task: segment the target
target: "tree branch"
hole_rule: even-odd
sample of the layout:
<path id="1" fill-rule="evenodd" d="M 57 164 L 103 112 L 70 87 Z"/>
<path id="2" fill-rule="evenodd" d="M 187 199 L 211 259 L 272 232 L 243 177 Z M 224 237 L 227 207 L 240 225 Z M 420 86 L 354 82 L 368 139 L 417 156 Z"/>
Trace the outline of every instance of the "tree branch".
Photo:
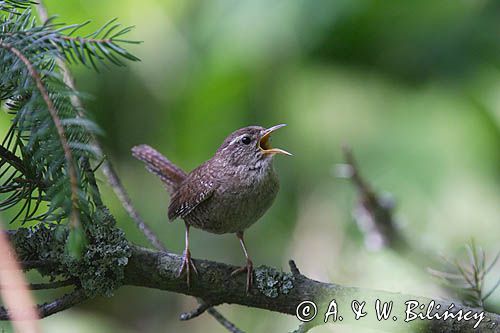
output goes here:
<path id="1" fill-rule="evenodd" d="M 230 275 L 237 267 L 232 265 L 206 260 L 194 259 L 200 273 L 191 282 L 191 288 L 187 287 L 186 280 L 178 277 L 178 271 L 181 261 L 181 256 L 171 253 L 147 249 L 131 244 L 131 255 L 125 268 L 123 285 L 153 288 L 193 296 L 213 307 L 224 303 L 243 305 L 296 316 L 297 306 L 305 300 L 315 302 L 318 310 L 316 320 L 302 326 L 302 330 L 322 323 L 331 302 L 335 300 L 339 314 L 343 319 L 342 323 L 366 326 L 387 331 L 446 332 L 500 332 L 500 315 L 465 306 L 457 303 L 451 308 L 451 302 L 404 294 L 351 287 L 317 281 L 310 279 L 298 271 L 292 262 L 293 273 L 285 273 L 275 268 L 265 266 L 255 267 L 254 284 L 247 295 L 246 290 L 246 276 L 236 277 Z M 55 301 L 39 306 L 40 316 L 44 317 L 85 301 L 86 297 L 79 288 Z M 416 320 L 404 322 L 408 301 L 416 301 L 426 306 L 423 310 L 413 309 L 414 313 L 424 315 L 428 305 L 434 302 L 434 310 L 429 312 L 433 317 L 428 320 Z M 376 320 L 374 310 L 377 299 L 383 302 L 392 302 L 391 317 L 387 320 Z M 355 300 L 366 303 L 364 310 L 369 315 L 356 321 L 350 304 Z M 462 316 L 469 317 L 482 313 L 483 317 L 475 317 L 468 321 L 456 318 L 438 319 L 437 315 L 443 315 L 447 311 L 453 314 L 461 312 Z M 219 320 L 217 314 L 211 314 L 232 332 L 241 332 L 225 319 Z M 205 311 L 209 312 L 213 310 L 204 305 L 187 317 L 192 317 Z M 8 319 L 5 309 L 0 309 L 0 319 Z M 8 231 L 9 237 L 14 237 L 17 231 Z M 480 320 L 477 329 L 472 328 Z M 397 316 L 397 321 L 392 320 L 392 316 Z"/>
<path id="2" fill-rule="evenodd" d="M 82 289 L 77 289 L 72 292 L 54 300 L 54 301 L 42 304 L 38 306 L 38 309 L 40 318 L 43 318 L 64 310 L 68 309 L 87 300 L 87 297 Z"/>
<path id="3" fill-rule="evenodd" d="M 368 181 L 365 180 L 361 174 L 357 163 L 351 149 L 347 146 L 343 146 L 343 153 L 346 164 L 340 165 L 339 176 L 350 179 L 357 190 L 358 194 L 358 204 L 353 213 L 359 229 L 363 234 L 365 238 L 365 244 L 370 249 L 379 249 L 383 247 L 388 247 L 397 250 L 408 251 L 408 244 L 397 228 L 393 214 L 394 203 L 386 198 L 384 198 L 374 191 Z"/>
<path id="4" fill-rule="evenodd" d="M 72 292 L 64 295 L 50 302 L 45 303 L 37 305 L 38 314 L 40 318 L 43 318 L 64 310 L 68 309 L 87 300 L 85 293 L 81 289 L 77 289 Z M 9 320 L 10 313 L 7 309 L 2 306 L 0 309 L 0 320 Z"/>
<path id="5" fill-rule="evenodd" d="M 133 245 L 131 259 L 126 269 L 125 284 L 171 291 L 201 298 L 214 305 L 225 303 L 243 305 L 292 315 L 296 314 L 297 305 L 306 300 L 314 301 L 318 309 L 318 320 L 322 321 L 331 301 L 335 300 L 344 323 L 363 325 L 388 331 L 397 331 L 415 329 L 420 332 L 459 332 L 500 332 L 500 315 L 492 313 L 484 312 L 484 317 L 477 329 L 473 328 L 475 320 L 466 321 L 454 319 L 442 320 L 434 319 L 422 321 L 418 320 L 405 323 L 407 301 L 415 300 L 422 304 L 429 305 L 432 299 L 397 293 L 349 287 L 316 281 L 303 276 L 280 272 L 274 268 L 262 266 L 255 269 L 256 282 L 247 296 L 245 292 L 245 279 L 232 277 L 231 273 L 236 266 L 205 260 L 195 260 L 199 274 L 188 289 L 184 279 L 178 279 L 177 272 L 182 258 L 176 254 L 158 252 Z M 393 310 L 390 319 L 379 321 L 375 319 L 373 310 L 377 299 L 383 302 L 393 301 Z M 354 315 L 350 308 L 353 300 L 366 301 L 365 310 L 369 315 L 359 320 L 353 320 Z M 439 306 L 439 310 L 432 310 L 432 314 L 443 314 L 452 304 L 447 301 L 435 300 L 435 309 Z M 458 311 L 477 313 L 480 309 L 468 307 L 455 303 L 451 310 L 454 314 Z M 426 330 L 422 329 L 421 324 L 429 325 Z M 421 312 L 425 314 L 425 310 L 415 309 L 416 313 Z M 393 315 L 397 317 L 397 322 L 392 319 Z"/>

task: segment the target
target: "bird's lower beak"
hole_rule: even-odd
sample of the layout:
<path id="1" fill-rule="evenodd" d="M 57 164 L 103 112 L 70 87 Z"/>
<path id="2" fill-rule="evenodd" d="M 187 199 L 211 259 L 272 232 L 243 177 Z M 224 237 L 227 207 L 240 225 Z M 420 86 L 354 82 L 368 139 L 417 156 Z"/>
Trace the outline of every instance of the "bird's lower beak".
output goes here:
<path id="1" fill-rule="evenodd" d="M 280 124 L 269 128 L 265 130 L 261 137 L 259 141 L 259 147 L 264 154 L 282 154 L 292 156 L 292 154 L 282 149 L 277 148 L 273 148 L 270 144 L 270 137 L 272 133 L 278 129 L 283 127 L 287 125 L 285 124 Z"/>

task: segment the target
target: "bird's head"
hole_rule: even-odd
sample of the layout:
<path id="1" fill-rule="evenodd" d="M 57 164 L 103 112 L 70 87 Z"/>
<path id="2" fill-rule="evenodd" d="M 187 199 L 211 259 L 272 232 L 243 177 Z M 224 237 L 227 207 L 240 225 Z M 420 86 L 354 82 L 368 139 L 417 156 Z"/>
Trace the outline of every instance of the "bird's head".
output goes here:
<path id="1" fill-rule="evenodd" d="M 269 164 L 275 154 L 293 155 L 282 149 L 272 147 L 270 143 L 271 134 L 278 129 L 287 125 L 281 124 L 266 129 L 259 126 L 250 126 L 239 129 L 230 134 L 224 141 L 217 151 L 216 156 L 231 165 L 237 166 L 246 165 L 251 168 Z"/>

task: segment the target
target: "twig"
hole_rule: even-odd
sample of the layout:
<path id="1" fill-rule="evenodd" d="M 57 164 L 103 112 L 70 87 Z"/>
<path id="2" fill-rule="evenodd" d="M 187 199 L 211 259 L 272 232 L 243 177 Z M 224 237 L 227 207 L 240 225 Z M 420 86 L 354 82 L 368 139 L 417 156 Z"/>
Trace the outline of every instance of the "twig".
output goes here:
<path id="1" fill-rule="evenodd" d="M 120 201 L 125 210 L 135 223 L 138 228 L 155 248 L 166 253 L 166 248 L 153 231 L 146 223 L 135 208 L 127 192 L 121 182 L 111 162 L 106 158 L 103 163 L 102 170 L 109 184 Z M 74 91 L 76 91 L 76 87 L 73 76 L 65 62 L 61 59 L 56 59 L 57 63 L 63 74 L 63 79 L 67 86 Z M 211 308 L 208 312 L 220 323 L 223 324 L 224 327 L 233 327 L 237 330 L 237 328 L 215 309 Z M 42 0 L 39 0 L 36 6 L 39 15 L 42 22 L 46 22 L 48 18 L 48 14 Z M 71 101 L 73 105 L 78 111 L 80 116 L 83 117 L 83 104 L 76 94 L 71 95 Z M 102 147 L 96 137 L 92 134 L 93 143 L 99 155 L 104 156 Z M 225 326 L 224 323 L 229 326 Z"/>
<path id="2" fill-rule="evenodd" d="M 493 260 L 488 267 L 487 269 L 486 267 L 485 273 L 489 273 L 494 266 L 495 266 L 498 261 L 500 257 L 500 251 L 499 251 Z"/>
<path id="3" fill-rule="evenodd" d="M 359 203 L 357 209 L 353 212 L 359 228 L 365 237 L 365 243 L 368 248 L 375 249 L 379 249 L 385 246 L 400 250 L 407 250 L 407 245 L 401 234 L 397 230 L 393 215 L 393 203 L 377 194 L 371 187 L 369 183 L 362 177 L 351 149 L 347 146 L 342 149 L 347 165 L 340 165 L 344 168 L 339 168 L 339 177 L 351 179 L 359 194 Z"/>
<path id="4" fill-rule="evenodd" d="M 289 260 L 289 265 L 291 272 L 294 276 L 298 276 L 301 275 L 301 274 L 294 260 Z"/>
<path id="5" fill-rule="evenodd" d="M 193 310 L 190 312 L 186 312 L 181 314 L 180 316 L 180 320 L 182 321 L 186 321 L 194 318 L 197 317 L 203 313 L 211 307 L 211 305 L 205 302 L 201 301 L 198 306 L 198 307 Z"/>
<path id="6" fill-rule="evenodd" d="M 207 311 L 212 317 L 230 332 L 235 333 L 243 333 L 245 332 L 241 330 L 236 327 L 233 323 L 228 320 L 216 310 L 213 308 L 208 308 Z"/>
<path id="7" fill-rule="evenodd" d="M 484 282 L 486 276 L 498 259 L 497 255 L 489 266 L 486 265 L 486 253 L 482 248 L 477 247 L 472 240 L 466 247 L 468 254 L 468 262 L 462 263 L 457 258 L 453 261 L 443 256 L 443 260 L 449 267 L 444 271 L 433 269 L 427 269 L 434 276 L 440 278 L 445 285 L 457 293 L 460 298 L 465 302 L 472 303 L 477 306 L 484 307 L 484 302 L 494 291 L 500 284 L 500 280 L 495 284 L 491 290 L 485 293 Z"/>
<path id="8" fill-rule="evenodd" d="M 76 281 L 72 279 L 57 281 L 56 281 L 44 283 L 31 283 L 26 286 L 31 290 L 41 290 L 54 289 L 75 285 Z M 17 289 L 18 287 L 14 285 L 10 285 L 0 284 L 0 290 L 5 289 L 3 290 L 8 290 Z"/>
<path id="9" fill-rule="evenodd" d="M 315 327 L 319 325 L 315 322 L 307 322 L 299 325 L 299 327 L 295 330 L 290 333 L 306 333 L 308 332 Z"/>
<path id="10" fill-rule="evenodd" d="M 51 302 L 45 303 L 38 306 L 39 314 L 40 318 L 43 318 L 64 310 L 68 309 L 87 300 L 88 298 L 82 289 L 77 289 L 72 292 L 64 295 L 56 299 Z"/>
<path id="11" fill-rule="evenodd" d="M 204 302 L 201 298 L 197 298 L 199 303 L 198 307 L 194 309 L 194 310 L 190 312 L 182 313 L 179 320 L 186 321 L 197 317 L 205 312 L 209 313 L 212 317 L 230 332 L 235 333 L 245 333 L 237 328 L 233 323 L 228 320 L 219 312 L 213 308 L 211 304 Z"/>
<path id="12" fill-rule="evenodd" d="M 110 161 L 106 158 L 102 166 L 104 174 L 109 184 L 120 201 L 126 211 L 136 224 L 139 229 L 146 237 L 153 246 L 159 250 L 166 251 L 166 249 L 155 234 L 145 222 L 133 205 L 129 196 L 120 181 Z M 57 63 L 63 74 L 63 80 L 70 89 L 76 92 L 76 86 L 71 72 L 65 62 L 61 59 L 57 59 Z M 47 11 L 42 0 L 39 0 L 36 6 L 41 22 L 46 22 L 48 17 Z M 84 116 L 83 112 L 84 108 L 82 103 L 78 96 L 74 94 L 71 97 L 71 102 L 77 111 L 80 117 Z M 105 156 L 102 147 L 96 137 L 92 134 L 93 143 L 96 149 L 98 155 Z"/>
<path id="13" fill-rule="evenodd" d="M 152 245 L 157 249 L 163 251 L 167 251 L 166 247 L 164 246 L 156 235 L 143 219 L 133 205 L 131 200 L 128 194 L 124 188 L 113 167 L 110 161 L 107 160 L 103 163 L 102 170 L 107 179 L 109 184 L 120 201 L 122 205 L 129 215 L 133 220 L 139 229 L 145 236 Z"/>
<path id="14" fill-rule="evenodd" d="M 43 318 L 64 310 L 68 309 L 87 300 L 87 297 L 82 289 L 77 289 L 70 293 L 62 296 L 50 302 L 45 303 L 37 305 L 38 313 L 40 318 Z M 0 320 L 9 320 L 10 312 L 4 307 L 0 307 Z"/>
<path id="15" fill-rule="evenodd" d="M 73 279 L 68 279 L 66 280 L 56 281 L 44 283 L 32 283 L 28 285 L 31 290 L 39 290 L 54 289 L 75 285 L 77 282 Z"/>
<path id="16" fill-rule="evenodd" d="M 495 285 L 491 288 L 491 290 L 486 293 L 482 298 L 482 301 L 484 301 L 491 296 L 496 289 L 500 286 L 500 280 L 499 278 Z"/>

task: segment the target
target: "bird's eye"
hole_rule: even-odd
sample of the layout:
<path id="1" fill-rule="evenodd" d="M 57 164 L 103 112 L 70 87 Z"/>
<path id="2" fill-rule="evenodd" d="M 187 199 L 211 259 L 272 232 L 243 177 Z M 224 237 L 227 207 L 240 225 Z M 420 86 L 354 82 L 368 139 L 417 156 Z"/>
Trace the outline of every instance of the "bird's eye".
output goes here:
<path id="1" fill-rule="evenodd" d="M 250 144 L 251 140 L 252 139 L 248 136 L 244 136 L 241 140 L 242 143 L 246 145 Z"/>

